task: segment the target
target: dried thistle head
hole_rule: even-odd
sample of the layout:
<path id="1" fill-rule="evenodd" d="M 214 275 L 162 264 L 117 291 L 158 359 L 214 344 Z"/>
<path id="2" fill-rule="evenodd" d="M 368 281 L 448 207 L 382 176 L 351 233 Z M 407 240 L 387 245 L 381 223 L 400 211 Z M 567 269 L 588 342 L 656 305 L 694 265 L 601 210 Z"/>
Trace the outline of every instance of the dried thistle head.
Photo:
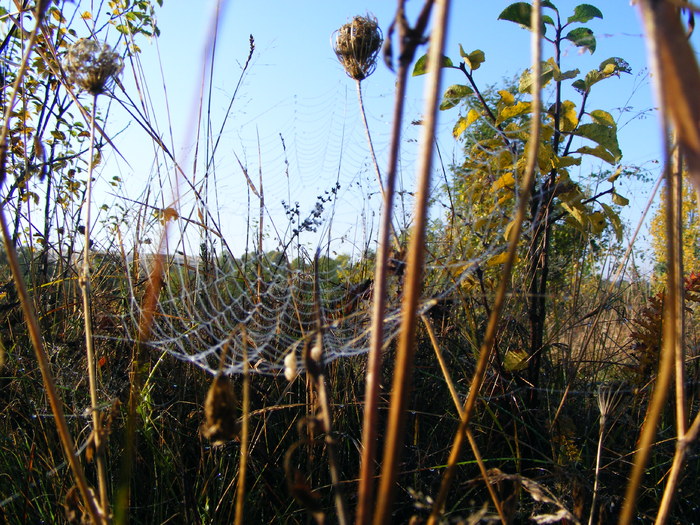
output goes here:
<path id="1" fill-rule="evenodd" d="M 383 41 L 383 37 L 376 18 L 368 14 L 367 16 L 356 16 L 333 33 L 332 44 L 335 54 L 348 75 L 355 80 L 361 81 L 373 73 L 376 67 L 377 56 Z"/>
<path id="2" fill-rule="evenodd" d="M 95 96 L 104 93 L 118 77 L 123 68 L 123 62 L 121 58 L 108 44 L 89 39 L 80 39 L 69 47 L 64 63 L 69 80 L 79 88 Z"/>
<path id="3" fill-rule="evenodd" d="M 230 379 L 221 375 L 217 375 L 212 382 L 206 397 L 204 406 L 205 414 L 205 421 L 201 427 L 201 434 L 215 445 L 219 445 L 231 440 L 239 434 L 239 424 L 236 415 L 237 399 Z"/>

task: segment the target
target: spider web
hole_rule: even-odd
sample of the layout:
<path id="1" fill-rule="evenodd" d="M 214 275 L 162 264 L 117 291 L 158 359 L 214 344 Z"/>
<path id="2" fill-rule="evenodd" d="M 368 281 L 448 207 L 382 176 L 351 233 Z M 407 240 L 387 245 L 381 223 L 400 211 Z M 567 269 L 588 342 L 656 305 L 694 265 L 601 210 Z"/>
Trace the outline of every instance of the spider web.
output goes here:
<path id="1" fill-rule="evenodd" d="M 376 230 L 380 209 L 366 146 L 351 107 L 338 106 L 338 94 L 310 100 L 292 97 L 293 114 L 280 131 L 261 136 L 256 130 L 257 165 L 244 154 L 252 144 L 241 139 L 243 153 L 235 156 L 241 170 L 224 171 L 225 157 L 210 163 L 212 179 L 207 184 L 181 183 L 177 205 L 166 206 L 165 190 L 174 186 L 169 176 L 177 171 L 172 164 L 152 176 L 149 187 L 160 187 L 160 194 L 147 203 L 148 224 L 121 234 L 134 240 L 124 262 L 129 302 L 118 320 L 122 334 L 102 333 L 97 337 L 126 339 L 135 343 L 142 314 L 146 276 L 156 257 L 142 242 L 162 238 L 163 282 L 146 346 L 198 366 L 210 373 L 241 374 L 246 358 L 253 373 L 278 374 L 293 361 L 298 371 L 304 371 L 303 348 L 322 333 L 324 362 L 369 351 Z M 507 205 L 493 207 L 495 196 L 483 191 L 476 206 L 464 200 L 470 194 L 463 192 L 458 206 L 447 189 L 449 161 L 435 169 L 433 196 L 433 226 L 428 238 L 425 275 L 418 315 L 449 307 L 458 288 L 473 285 L 475 272 L 505 249 L 503 218 L 511 213 Z M 400 325 L 406 240 L 402 238 L 394 247 L 390 260 L 389 292 L 383 329 L 385 349 L 397 337 Z M 396 231 L 408 231 L 412 206 L 411 184 L 402 180 L 399 201 L 394 210 Z M 415 126 L 408 121 L 400 166 L 415 165 Z M 283 173 L 282 184 L 267 185 L 261 214 L 257 174 Z M 144 216 L 144 197 L 122 201 L 127 216 Z M 454 147 L 462 158 L 461 146 L 451 138 L 451 118 L 443 125 L 444 151 Z M 487 173 L 485 184 L 492 184 L 501 174 L 488 174 L 489 164 L 477 165 L 475 160 L 469 169 Z M 377 151 L 387 151 L 389 136 L 381 132 L 374 134 Z M 266 240 L 261 250 L 258 238 L 260 221 L 264 223 Z M 305 133 L 309 123 L 323 135 Z M 211 234 L 218 220 L 227 226 Z M 246 246 L 242 253 L 234 254 L 233 245 Z M 122 221 L 122 225 L 139 223 L 132 219 Z M 300 115 L 315 115 L 308 123 Z M 336 181 L 326 175 L 333 168 Z"/>

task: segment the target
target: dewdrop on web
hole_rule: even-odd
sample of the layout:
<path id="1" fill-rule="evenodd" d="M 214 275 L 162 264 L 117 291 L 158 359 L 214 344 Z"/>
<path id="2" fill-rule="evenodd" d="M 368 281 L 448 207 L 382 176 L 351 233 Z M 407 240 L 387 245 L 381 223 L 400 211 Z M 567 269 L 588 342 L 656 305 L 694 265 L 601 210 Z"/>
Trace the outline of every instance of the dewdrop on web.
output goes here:
<path id="1" fill-rule="evenodd" d="M 292 351 L 285 356 L 284 361 L 284 373 L 285 377 L 288 381 L 292 381 L 296 378 L 298 374 L 296 357 L 294 352 Z"/>
<path id="2" fill-rule="evenodd" d="M 323 355 L 323 350 L 322 343 L 320 342 L 316 342 L 312 348 L 310 352 L 310 355 L 313 360 L 317 362 L 321 362 Z"/>

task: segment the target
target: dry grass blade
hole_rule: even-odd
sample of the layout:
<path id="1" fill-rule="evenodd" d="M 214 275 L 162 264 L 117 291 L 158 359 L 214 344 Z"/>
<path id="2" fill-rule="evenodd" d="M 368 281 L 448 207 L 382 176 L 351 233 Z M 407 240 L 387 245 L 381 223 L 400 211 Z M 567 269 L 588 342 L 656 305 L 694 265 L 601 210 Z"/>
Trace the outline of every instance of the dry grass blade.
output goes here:
<path id="1" fill-rule="evenodd" d="M 640 0 L 639 4 L 641 8 L 646 28 L 648 45 L 650 49 L 650 60 L 655 70 L 655 76 L 664 119 L 671 123 L 677 135 L 677 139 L 686 157 L 690 178 L 696 189 L 700 195 L 700 100 L 697 96 L 697 87 L 700 83 L 700 69 L 680 20 L 678 7 L 669 2 L 649 0 Z"/>
<path id="2" fill-rule="evenodd" d="M 679 146 L 687 162 L 689 177 L 700 196 L 700 103 L 697 99 L 696 89 L 700 82 L 700 70 L 693 51 L 688 42 L 686 33 L 680 21 L 678 8 L 670 3 L 650 0 L 639 0 L 647 33 L 651 64 L 655 74 L 665 132 L 672 125 Z M 680 244 L 680 226 L 674 203 L 677 199 L 681 173 L 673 169 L 667 152 L 666 157 L 667 197 L 667 258 L 669 262 L 667 286 L 668 293 L 664 308 L 663 334 L 659 370 L 653 396 L 640 435 L 638 448 L 630 477 L 620 518 L 620 524 L 629 524 L 634 516 L 637 496 L 642 477 L 656 433 L 656 427 L 666 400 L 674 371 L 674 357 L 683 355 L 679 348 L 682 343 L 682 337 L 678 330 L 682 314 L 682 248 Z M 670 499 L 665 497 L 656 522 L 663 523 Z M 673 465 L 674 470 L 679 468 L 677 449 Z M 673 475 L 669 477 L 669 484 L 677 482 L 677 477 Z M 674 492 L 674 486 L 666 486 L 667 493 Z M 666 137 L 666 152 L 672 150 Z M 679 441 L 685 440 L 681 430 L 678 437 Z"/>

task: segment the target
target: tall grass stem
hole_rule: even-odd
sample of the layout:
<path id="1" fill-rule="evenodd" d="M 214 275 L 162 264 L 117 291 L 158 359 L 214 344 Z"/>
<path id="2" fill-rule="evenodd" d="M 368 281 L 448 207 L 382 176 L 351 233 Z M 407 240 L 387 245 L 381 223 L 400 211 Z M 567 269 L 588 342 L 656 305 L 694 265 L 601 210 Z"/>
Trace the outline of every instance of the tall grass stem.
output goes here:
<path id="1" fill-rule="evenodd" d="M 535 181 L 541 124 L 540 117 L 532 119 L 530 140 L 527 151 L 527 162 L 515 217 L 508 241 L 507 257 L 504 264 L 491 313 L 477 363 L 463 411 L 458 430 L 455 435 L 446 469 L 428 521 L 428 525 L 435 525 L 440 520 L 455 473 L 464 440 L 495 342 L 498 325 L 505 302 L 508 285 L 515 260 L 523 222 L 529 205 L 529 198 Z M 540 116 L 541 109 L 541 0 L 533 0 L 531 26 L 536 29 L 532 31 L 532 115 Z"/>
<path id="2" fill-rule="evenodd" d="M 438 106 L 440 98 L 442 56 L 445 43 L 447 22 L 450 8 L 450 0 L 436 1 L 436 15 L 430 39 L 430 47 L 428 51 L 429 75 L 426 80 L 423 131 L 418 155 L 419 163 L 417 170 L 416 198 L 414 221 L 407 257 L 407 264 L 401 312 L 402 318 L 396 356 L 381 476 L 374 520 L 375 525 L 391 522 L 391 511 L 398 474 L 399 458 L 403 447 L 406 406 L 412 383 L 414 360 L 418 302 L 422 288 L 428 203 Z"/>

